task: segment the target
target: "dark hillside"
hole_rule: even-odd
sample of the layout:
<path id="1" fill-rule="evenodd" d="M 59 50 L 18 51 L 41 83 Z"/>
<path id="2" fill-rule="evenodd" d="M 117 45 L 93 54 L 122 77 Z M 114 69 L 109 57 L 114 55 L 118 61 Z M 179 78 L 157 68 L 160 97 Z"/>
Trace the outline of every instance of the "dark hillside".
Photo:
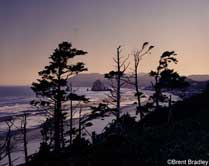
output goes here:
<path id="1" fill-rule="evenodd" d="M 193 97 L 184 101 L 179 102 L 172 107 L 172 117 L 170 123 L 168 123 L 168 110 L 164 109 L 158 110 L 157 112 L 153 112 L 146 116 L 147 117 L 141 122 L 135 122 L 135 120 L 127 115 L 120 118 L 124 127 L 119 134 L 114 133 L 115 124 L 111 125 L 95 144 L 91 145 L 87 145 L 83 139 L 81 151 L 76 148 L 73 150 L 64 152 L 59 156 L 51 154 L 41 160 L 36 159 L 29 165 L 36 165 L 43 166 L 41 165 L 78 166 L 99 166 L 107 166 L 119 165 L 123 166 L 130 165 L 139 165 L 143 166 L 158 165 L 160 166 L 167 165 L 167 159 L 180 159 L 178 160 L 192 159 L 196 160 L 203 159 L 208 160 L 209 138 L 209 94 L 206 90 L 206 92 Z M 143 121 L 143 129 L 141 124 Z"/>

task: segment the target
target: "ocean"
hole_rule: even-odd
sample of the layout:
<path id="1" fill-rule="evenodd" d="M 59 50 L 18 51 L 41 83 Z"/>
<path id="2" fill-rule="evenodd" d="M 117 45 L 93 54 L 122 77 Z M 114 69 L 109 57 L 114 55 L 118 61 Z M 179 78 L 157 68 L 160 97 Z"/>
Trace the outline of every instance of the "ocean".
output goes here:
<path id="1" fill-rule="evenodd" d="M 13 117 L 20 117 L 25 113 L 29 114 L 28 119 L 29 122 L 27 127 L 30 128 L 34 128 L 39 126 L 44 122 L 45 118 L 44 114 L 35 107 L 29 104 L 35 97 L 35 95 L 29 86 L 1 86 L 0 89 L 0 120 L 1 124 L 0 128 L 0 132 L 4 131 L 7 127 L 4 123 L 5 119 L 6 119 L 12 116 Z M 95 106 L 101 102 L 105 100 L 108 100 L 109 91 L 91 91 L 89 87 L 77 87 L 73 89 L 75 93 L 79 94 L 80 95 L 85 95 L 90 101 L 90 102 L 86 107 L 84 112 L 90 112 L 90 105 Z M 134 103 L 135 99 L 133 95 L 135 90 L 131 89 L 123 88 L 122 91 L 122 100 L 121 105 L 124 106 Z M 69 101 L 65 104 L 67 111 L 69 106 Z M 75 114 L 75 118 L 79 115 Z M 16 124 L 19 125 L 21 124 Z"/>

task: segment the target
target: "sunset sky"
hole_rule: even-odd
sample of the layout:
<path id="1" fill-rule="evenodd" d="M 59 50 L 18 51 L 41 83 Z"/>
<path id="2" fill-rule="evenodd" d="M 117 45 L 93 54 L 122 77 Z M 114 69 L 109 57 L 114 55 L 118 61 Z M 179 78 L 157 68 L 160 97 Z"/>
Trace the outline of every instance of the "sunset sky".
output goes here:
<path id="1" fill-rule="evenodd" d="M 155 46 L 151 55 L 144 58 L 141 64 L 141 72 L 148 72 L 155 67 L 162 52 L 168 50 L 174 50 L 178 54 L 179 64 L 175 67 L 180 73 L 185 75 L 192 74 L 209 74 L 209 0 L 0 0 L 0 85 L 30 85 L 38 76 L 37 72 L 43 69 L 44 66 L 48 64 L 48 57 L 61 41 L 71 41 L 74 47 L 88 51 L 88 55 L 77 60 L 85 62 L 88 68 L 90 73 L 105 73 L 112 69 L 114 65 L 112 59 L 115 54 L 117 45 L 122 45 L 122 51 L 123 55 L 127 55 L 147 41 Z"/>

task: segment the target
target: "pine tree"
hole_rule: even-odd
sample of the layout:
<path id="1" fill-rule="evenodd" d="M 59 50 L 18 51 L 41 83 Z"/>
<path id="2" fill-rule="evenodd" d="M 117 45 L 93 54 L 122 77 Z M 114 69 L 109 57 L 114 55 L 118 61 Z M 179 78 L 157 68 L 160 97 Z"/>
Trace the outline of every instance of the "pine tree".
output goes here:
<path id="1" fill-rule="evenodd" d="M 40 71 L 38 76 L 42 77 L 32 84 L 32 89 L 37 95 L 38 99 L 32 102 L 32 104 L 38 106 L 42 109 L 50 113 L 52 116 L 54 128 L 53 127 L 54 136 L 53 141 L 54 139 L 54 150 L 59 151 L 61 147 L 61 144 L 63 140 L 62 136 L 64 131 L 63 126 L 64 115 L 63 112 L 63 102 L 68 101 L 68 90 L 69 92 L 68 83 L 68 79 L 74 75 L 87 70 L 84 63 L 80 62 L 73 64 L 69 62 L 74 57 L 87 54 L 87 51 L 80 50 L 73 48 L 71 43 L 67 42 L 62 42 L 64 43 L 59 44 L 58 48 L 54 50 L 53 54 L 49 56 L 50 61 L 48 66 L 45 66 L 44 70 Z"/>

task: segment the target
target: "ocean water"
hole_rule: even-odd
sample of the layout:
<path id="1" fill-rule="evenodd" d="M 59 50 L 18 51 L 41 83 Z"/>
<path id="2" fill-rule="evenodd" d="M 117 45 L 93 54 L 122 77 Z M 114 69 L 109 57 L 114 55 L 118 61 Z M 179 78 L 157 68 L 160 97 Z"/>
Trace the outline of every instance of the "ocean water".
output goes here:
<path id="1" fill-rule="evenodd" d="M 40 111 L 35 107 L 29 104 L 35 98 L 35 94 L 33 92 L 30 88 L 31 87 L 23 86 L 14 86 L 12 87 L 0 87 L 0 124 L 1 122 L 0 129 L 0 133 L 7 129 L 7 127 L 4 121 L 10 117 L 14 117 L 16 120 L 16 127 L 17 129 L 19 125 L 20 127 L 21 116 L 25 113 L 29 114 L 28 115 L 28 122 L 27 127 L 30 128 L 34 128 L 38 127 L 44 122 L 46 118 L 44 113 L 42 112 L 44 111 Z M 84 105 L 83 106 L 83 111 L 81 111 L 85 114 L 91 111 L 89 106 L 96 106 L 101 102 L 106 101 L 110 100 L 109 99 L 108 95 L 110 95 L 110 91 L 97 91 L 97 92 L 89 90 L 91 88 L 87 87 L 78 87 L 73 89 L 75 94 L 76 93 L 80 95 L 84 95 L 88 98 L 90 102 L 88 104 Z M 136 98 L 134 96 L 134 89 L 122 88 L 121 93 L 122 98 L 121 99 L 121 106 L 124 107 L 132 104 L 136 102 Z M 148 90 L 143 90 L 144 95 L 145 93 L 145 98 L 143 98 L 143 101 L 146 101 L 153 92 Z M 67 114 L 69 111 L 69 102 L 67 102 L 64 104 Z M 74 113 L 74 118 L 78 118 L 78 113 Z M 175 100 L 177 97 L 174 96 Z"/>
<path id="2" fill-rule="evenodd" d="M 7 129 L 7 125 L 3 122 L 13 116 L 17 120 L 16 125 L 18 129 L 18 125 L 20 125 L 21 117 L 24 113 L 28 113 L 28 128 L 33 128 L 37 127 L 42 123 L 43 123 L 46 117 L 44 116 L 43 112 L 40 111 L 35 107 L 29 104 L 35 97 L 35 95 L 30 88 L 31 87 L 21 86 L 17 86 L 15 87 L 0 87 L 0 124 L 1 122 L 0 128 L 0 132 L 1 132 Z M 108 99 L 109 92 L 107 91 L 99 91 L 97 92 L 88 90 L 91 88 L 87 87 L 80 87 L 78 88 L 74 88 L 74 92 L 80 95 L 84 95 L 89 99 L 90 103 L 86 105 L 83 112 L 86 113 L 91 111 L 90 109 L 90 105 L 92 106 L 96 106 L 101 102 Z M 131 104 L 135 101 L 135 97 L 133 96 L 134 92 L 132 89 L 128 89 L 124 88 L 126 89 L 122 89 L 122 101 L 121 105 L 124 106 Z M 68 112 L 69 108 L 69 102 L 66 102 L 65 105 L 66 112 Z M 74 118 L 78 117 L 77 113 L 75 113 Z"/>

